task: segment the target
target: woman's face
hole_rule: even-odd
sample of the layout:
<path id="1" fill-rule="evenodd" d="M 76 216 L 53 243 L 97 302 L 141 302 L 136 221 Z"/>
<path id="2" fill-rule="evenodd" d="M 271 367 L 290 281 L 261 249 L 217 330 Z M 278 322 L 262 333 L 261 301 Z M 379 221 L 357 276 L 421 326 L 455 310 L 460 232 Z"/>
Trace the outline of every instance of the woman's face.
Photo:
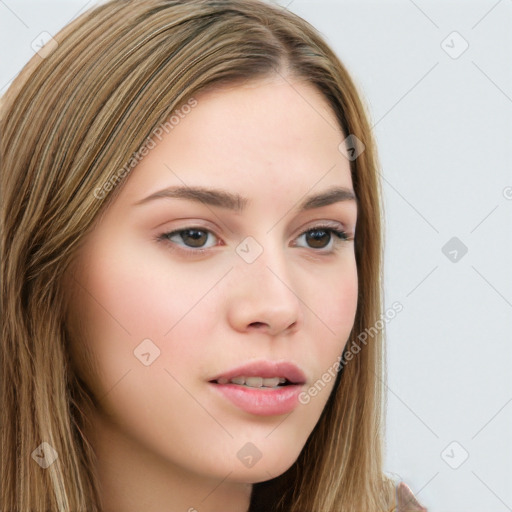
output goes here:
<path id="1" fill-rule="evenodd" d="M 335 382 L 328 373 L 342 352 L 354 322 L 357 302 L 357 272 L 353 240 L 357 214 L 356 200 L 334 193 L 318 200 L 312 199 L 337 189 L 353 192 L 349 162 L 338 148 L 344 137 L 326 101 L 311 85 L 274 78 L 245 86 L 206 92 L 196 96 L 197 104 L 166 133 L 131 172 L 124 187 L 80 248 L 74 273 L 77 294 L 71 307 L 80 333 L 71 346 L 77 366 L 98 401 L 97 428 L 108 428 L 163 462 L 186 472 L 249 483 L 267 480 L 284 472 L 294 463 L 320 416 Z M 83 360 L 85 345 L 96 361 L 96 372 L 86 372 Z M 321 390 L 306 403 L 297 396 L 315 385 Z M 236 383 L 224 382 L 234 376 Z"/>

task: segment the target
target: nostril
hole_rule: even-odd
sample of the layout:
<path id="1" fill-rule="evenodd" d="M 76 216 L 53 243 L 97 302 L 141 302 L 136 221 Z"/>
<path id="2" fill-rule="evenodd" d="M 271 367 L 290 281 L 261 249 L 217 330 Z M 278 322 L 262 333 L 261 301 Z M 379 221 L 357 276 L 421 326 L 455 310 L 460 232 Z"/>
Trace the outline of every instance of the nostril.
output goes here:
<path id="1" fill-rule="evenodd" d="M 258 328 L 265 325 L 264 323 L 260 322 L 254 322 L 250 324 L 250 325 Z"/>

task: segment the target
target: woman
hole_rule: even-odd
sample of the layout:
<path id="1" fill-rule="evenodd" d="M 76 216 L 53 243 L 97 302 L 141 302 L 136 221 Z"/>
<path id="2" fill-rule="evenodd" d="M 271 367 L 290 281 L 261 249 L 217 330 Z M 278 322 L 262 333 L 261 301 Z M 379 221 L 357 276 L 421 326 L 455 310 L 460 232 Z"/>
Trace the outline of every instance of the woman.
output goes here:
<path id="1" fill-rule="evenodd" d="M 117 511 L 354 511 L 423 510 L 405 484 L 396 485 L 382 470 L 382 342 L 378 334 L 363 342 L 359 335 L 381 318 L 381 245 L 379 187 L 371 132 L 361 100 L 346 70 L 314 29 L 296 15 L 256 0 L 112 1 L 88 11 L 62 30 L 21 72 L 1 102 L 3 282 L 2 395 L 2 510 Z"/>

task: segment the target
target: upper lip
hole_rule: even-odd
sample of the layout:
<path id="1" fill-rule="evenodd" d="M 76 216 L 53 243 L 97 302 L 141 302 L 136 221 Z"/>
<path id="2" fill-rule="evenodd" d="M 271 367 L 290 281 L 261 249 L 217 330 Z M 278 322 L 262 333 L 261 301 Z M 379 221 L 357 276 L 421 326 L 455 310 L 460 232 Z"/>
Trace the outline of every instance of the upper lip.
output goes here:
<path id="1" fill-rule="evenodd" d="M 274 361 L 255 361 L 231 369 L 214 377 L 210 382 L 223 378 L 229 380 L 233 378 L 242 376 L 249 377 L 255 377 L 270 378 L 275 377 L 286 378 L 291 384 L 304 384 L 306 381 L 305 373 L 293 363 L 285 361 L 280 362 Z"/>

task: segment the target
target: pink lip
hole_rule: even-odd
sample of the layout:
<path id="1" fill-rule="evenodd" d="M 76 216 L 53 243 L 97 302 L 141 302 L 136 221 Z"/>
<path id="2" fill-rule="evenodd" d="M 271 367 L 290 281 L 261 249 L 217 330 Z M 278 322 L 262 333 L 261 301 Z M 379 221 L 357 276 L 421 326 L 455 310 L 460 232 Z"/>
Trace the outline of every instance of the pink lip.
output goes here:
<path id="1" fill-rule="evenodd" d="M 304 373 L 294 364 L 286 362 L 276 362 L 260 361 L 234 368 L 210 380 L 210 384 L 215 391 L 232 402 L 237 407 L 253 415 L 268 416 L 285 414 L 291 412 L 298 404 L 298 397 L 306 380 Z M 228 380 L 238 376 L 259 376 L 265 378 L 279 377 L 286 378 L 291 384 L 274 389 L 260 389 L 247 387 L 231 383 L 219 384 L 215 380 L 223 378 Z"/>

